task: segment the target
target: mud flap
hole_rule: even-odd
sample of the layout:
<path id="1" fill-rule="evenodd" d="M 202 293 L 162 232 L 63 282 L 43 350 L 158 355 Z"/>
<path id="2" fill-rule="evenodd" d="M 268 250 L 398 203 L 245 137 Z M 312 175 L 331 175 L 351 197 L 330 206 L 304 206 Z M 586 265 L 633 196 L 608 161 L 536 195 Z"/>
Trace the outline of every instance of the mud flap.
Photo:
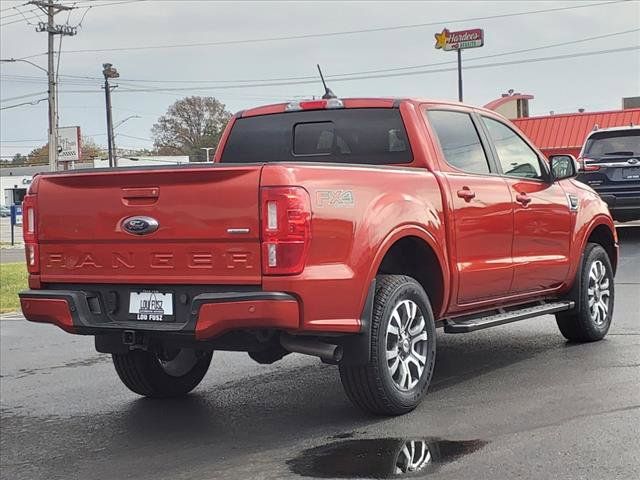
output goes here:
<path id="1" fill-rule="evenodd" d="M 368 363 L 371 355 L 371 319 L 375 295 L 376 281 L 374 277 L 370 285 L 361 318 L 361 333 L 334 339 L 335 343 L 341 345 L 343 349 L 343 357 L 340 363 L 353 366 L 358 365 L 364 365 Z"/>

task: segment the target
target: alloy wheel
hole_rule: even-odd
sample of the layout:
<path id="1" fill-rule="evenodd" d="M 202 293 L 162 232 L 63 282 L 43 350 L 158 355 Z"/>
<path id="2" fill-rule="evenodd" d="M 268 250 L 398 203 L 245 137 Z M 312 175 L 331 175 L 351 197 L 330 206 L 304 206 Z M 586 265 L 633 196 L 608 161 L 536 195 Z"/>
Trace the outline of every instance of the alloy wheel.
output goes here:
<path id="1" fill-rule="evenodd" d="M 390 317 L 386 335 L 386 357 L 388 369 L 395 386 L 402 391 L 409 391 L 417 385 L 424 372 L 427 358 L 428 338 L 425 319 L 419 306 L 413 300 L 400 300 L 393 309 Z"/>
<path id="2" fill-rule="evenodd" d="M 597 326 L 602 326 L 607 320 L 610 302 L 610 280 L 605 265 L 599 260 L 595 260 L 591 265 L 589 272 L 587 293 L 588 297 L 588 304 L 591 318 Z"/>

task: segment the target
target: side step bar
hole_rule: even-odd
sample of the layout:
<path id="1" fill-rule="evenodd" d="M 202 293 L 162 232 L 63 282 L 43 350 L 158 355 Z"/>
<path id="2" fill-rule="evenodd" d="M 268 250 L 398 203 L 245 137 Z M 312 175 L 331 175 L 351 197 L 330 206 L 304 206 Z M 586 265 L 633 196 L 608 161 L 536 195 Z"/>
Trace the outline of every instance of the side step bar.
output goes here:
<path id="1" fill-rule="evenodd" d="M 475 317 L 463 317 L 444 319 L 445 324 L 444 329 L 445 333 L 467 333 L 534 317 L 566 310 L 573 308 L 575 303 L 571 301 L 556 301 L 552 302 L 540 302 L 536 305 L 511 309 L 502 309 L 494 310 L 494 313 L 485 316 Z"/>

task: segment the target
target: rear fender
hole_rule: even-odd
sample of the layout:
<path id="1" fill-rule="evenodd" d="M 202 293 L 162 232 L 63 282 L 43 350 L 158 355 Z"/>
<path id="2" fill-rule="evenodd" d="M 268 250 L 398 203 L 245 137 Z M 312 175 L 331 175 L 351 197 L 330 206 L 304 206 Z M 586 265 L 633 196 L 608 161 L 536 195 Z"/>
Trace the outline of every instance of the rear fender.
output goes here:
<path id="1" fill-rule="evenodd" d="M 447 310 L 450 296 L 450 286 L 449 282 L 450 274 L 448 262 L 447 263 L 446 247 L 437 241 L 434 235 L 424 228 L 417 225 L 402 225 L 395 229 L 385 237 L 378 250 L 369 272 L 367 286 L 375 278 L 382 262 L 385 256 L 396 242 L 406 237 L 416 237 L 424 241 L 431 249 L 435 254 L 442 272 L 443 288 L 443 296 L 441 308 L 438 312 L 434 311 L 434 316 L 437 318 L 441 317 Z"/>

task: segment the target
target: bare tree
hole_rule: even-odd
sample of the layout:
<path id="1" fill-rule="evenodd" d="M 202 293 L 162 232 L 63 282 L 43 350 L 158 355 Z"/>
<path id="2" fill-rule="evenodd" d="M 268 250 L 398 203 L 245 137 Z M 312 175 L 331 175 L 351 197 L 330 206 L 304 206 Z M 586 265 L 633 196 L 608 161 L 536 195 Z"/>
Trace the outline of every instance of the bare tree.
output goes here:
<path id="1" fill-rule="evenodd" d="M 191 96 L 177 101 L 168 108 L 167 113 L 159 118 L 152 128 L 152 134 L 155 146 L 160 154 L 176 154 L 189 155 L 192 161 L 204 161 L 205 157 L 201 147 L 215 147 L 218 143 L 223 130 L 231 116 L 223 104 L 213 97 L 207 97 Z"/>

